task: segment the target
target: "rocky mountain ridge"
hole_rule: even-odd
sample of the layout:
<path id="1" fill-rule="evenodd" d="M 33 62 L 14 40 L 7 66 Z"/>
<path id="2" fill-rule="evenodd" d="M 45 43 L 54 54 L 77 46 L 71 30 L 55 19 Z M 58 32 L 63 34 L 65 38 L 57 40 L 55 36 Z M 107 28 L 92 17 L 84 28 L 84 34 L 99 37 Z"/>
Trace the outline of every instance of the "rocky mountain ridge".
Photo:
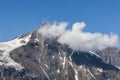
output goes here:
<path id="1" fill-rule="evenodd" d="M 120 70 L 118 66 L 120 66 L 120 50 L 117 48 L 108 48 L 101 51 L 99 50 L 86 52 L 82 51 L 75 51 L 68 47 L 70 46 L 63 44 L 61 44 L 55 40 L 57 39 L 55 38 L 51 39 L 44 37 L 35 30 L 35 31 L 32 32 L 18 37 L 10 43 L 14 45 L 15 47 L 15 48 L 10 50 L 9 54 L 6 58 L 6 56 L 3 57 L 4 52 L 8 50 L 5 50 L 13 47 L 13 46 L 7 44 L 7 45 L 8 48 L 5 47 L 6 45 L 6 44 L 1 43 L 0 46 L 0 64 L 1 62 L 0 69 L 0 80 L 120 80 L 119 74 L 120 76 Z M 20 64 L 17 66 L 22 67 L 21 69 L 16 68 L 16 64 Z M 17 45 L 19 42 L 19 46 L 17 47 L 16 48 Z M 10 63 L 12 64 L 10 65 L 5 65 L 8 64 Z M 10 60 L 14 61 L 11 63 Z M 15 41 L 17 38 L 17 43 Z M 5 48 L 3 50 L 3 48 L 4 46 Z M 8 57 L 10 58 L 8 61 Z M 14 65 L 11 65 L 13 64 L 14 62 Z"/>

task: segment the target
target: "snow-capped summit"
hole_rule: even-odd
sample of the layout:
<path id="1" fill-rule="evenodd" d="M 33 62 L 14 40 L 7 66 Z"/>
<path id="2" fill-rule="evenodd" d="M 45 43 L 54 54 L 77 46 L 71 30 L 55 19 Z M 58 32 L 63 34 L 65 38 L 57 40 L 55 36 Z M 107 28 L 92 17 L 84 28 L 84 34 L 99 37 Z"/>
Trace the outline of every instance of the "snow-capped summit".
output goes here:
<path id="1" fill-rule="evenodd" d="M 59 36 L 61 35 L 61 31 L 57 34 L 51 36 L 48 38 L 42 36 L 44 35 L 40 32 L 39 31 L 40 27 L 32 32 L 18 37 L 10 41 L 6 42 L 1 42 L 0 45 L 0 80 L 47 80 L 109 80 L 107 79 L 114 80 L 120 80 L 120 76 L 119 78 L 120 72 L 120 68 L 119 70 L 120 62 L 120 56 L 119 49 L 117 48 L 108 48 L 103 50 L 87 51 L 78 51 L 74 50 L 66 44 L 62 44 L 58 42 L 57 38 L 54 37 Z M 51 32 L 55 30 L 53 29 L 47 29 Z M 47 24 L 45 24 L 41 27 L 48 26 L 48 24 Z M 49 32 L 47 33 L 48 35 L 49 33 Z"/>

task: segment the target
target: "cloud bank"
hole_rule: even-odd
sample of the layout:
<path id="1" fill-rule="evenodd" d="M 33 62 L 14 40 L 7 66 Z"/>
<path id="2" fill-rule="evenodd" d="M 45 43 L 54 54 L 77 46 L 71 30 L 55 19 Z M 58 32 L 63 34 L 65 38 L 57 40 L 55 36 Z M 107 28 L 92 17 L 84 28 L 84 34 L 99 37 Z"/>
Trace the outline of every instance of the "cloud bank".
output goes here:
<path id="1" fill-rule="evenodd" d="M 117 35 L 112 33 L 108 35 L 109 34 L 104 34 L 97 32 L 96 33 L 84 32 L 83 29 L 85 28 L 86 24 L 83 22 L 78 22 L 73 24 L 72 29 L 66 29 L 68 25 L 67 23 L 63 22 L 61 23 L 55 23 L 51 24 L 47 23 L 41 26 L 39 30 L 37 31 L 41 34 L 42 34 L 43 37 L 52 38 L 57 38 L 57 41 L 62 44 L 66 44 L 67 45 L 74 50 L 81 51 L 97 50 L 101 50 L 106 48 L 109 47 L 117 47 L 118 45 L 118 37 Z"/>

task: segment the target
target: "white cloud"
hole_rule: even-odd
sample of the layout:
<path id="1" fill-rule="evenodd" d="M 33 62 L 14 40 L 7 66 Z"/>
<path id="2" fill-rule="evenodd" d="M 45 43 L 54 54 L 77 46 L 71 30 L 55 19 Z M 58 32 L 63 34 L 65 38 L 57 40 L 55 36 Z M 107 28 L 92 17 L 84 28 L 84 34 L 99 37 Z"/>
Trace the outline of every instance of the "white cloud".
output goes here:
<path id="1" fill-rule="evenodd" d="M 72 31 L 82 31 L 82 28 L 83 30 L 86 25 L 84 22 L 79 23 L 80 22 L 73 24 L 72 29 Z"/>
<path id="2" fill-rule="evenodd" d="M 117 47 L 118 45 L 118 36 L 116 34 L 112 34 L 106 35 L 108 34 L 102 34 L 97 32 L 97 33 L 84 32 L 82 31 L 85 27 L 87 25 L 83 22 L 78 22 L 74 24 L 73 23 L 72 30 L 66 30 L 67 23 L 63 22 L 65 23 L 60 23 L 56 24 L 58 23 L 48 24 L 43 26 L 39 29 L 39 33 L 40 33 L 45 37 L 52 38 L 56 38 L 57 36 L 58 40 L 57 41 L 62 44 L 70 45 L 68 46 L 74 50 L 86 51 L 91 50 L 100 50 L 104 49 L 108 47 Z"/>
<path id="3" fill-rule="evenodd" d="M 64 31 L 65 33 L 65 29 L 67 25 L 68 24 L 64 22 L 60 23 L 55 23 L 55 22 L 52 24 L 46 23 L 39 28 L 41 29 L 38 29 L 38 31 L 41 35 L 42 33 L 42 36 L 50 38 L 54 38 L 60 36 Z"/>

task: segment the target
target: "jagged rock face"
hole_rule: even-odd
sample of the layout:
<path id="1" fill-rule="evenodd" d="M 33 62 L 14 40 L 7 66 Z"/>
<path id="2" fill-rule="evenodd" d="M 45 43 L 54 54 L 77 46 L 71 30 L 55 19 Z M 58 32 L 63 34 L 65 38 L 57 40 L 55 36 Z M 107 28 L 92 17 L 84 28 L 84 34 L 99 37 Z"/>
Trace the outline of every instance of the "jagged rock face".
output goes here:
<path id="1" fill-rule="evenodd" d="M 30 40 L 27 44 L 20 47 L 10 52 L 10 57 L 16 62 L 23 66 L 25 68 L 18 71 L 11 67 L 0 66 L 0 80 L 120 80 L 120 76 L 119 78 L 120 73 L 118 68 L 108 62 L 104 59 L 102 54 L 99 53 L 105 53 L 101 51 L 96 51 L 96 54 L 98 54 L 101 56 L 99 57 L 97 56 L 88 52 L 73 51 L 72 49 L 71 49 L 66 45 L 59 44 L 56 40 L 57 39 L 50 39 L 43 37 L 40 35 L 35 31 L 34 31 L 31 36 Z M 21 38 L 25 36 L 25 35 L 21 37 Z M 0 53 L 2 53 L 1 50 Z"/>
<path id="2" fill-rule="evenodd" d="M 117 48 L 109 48 L 105 49 L 101 51 L 96 51 L 96 54 L 100 55 L 103 61 L 109 64 L 116 65 L 116 66 L 120 66 L 120 61 L 119 63 L 120 59 L 120 50 Z"/>

